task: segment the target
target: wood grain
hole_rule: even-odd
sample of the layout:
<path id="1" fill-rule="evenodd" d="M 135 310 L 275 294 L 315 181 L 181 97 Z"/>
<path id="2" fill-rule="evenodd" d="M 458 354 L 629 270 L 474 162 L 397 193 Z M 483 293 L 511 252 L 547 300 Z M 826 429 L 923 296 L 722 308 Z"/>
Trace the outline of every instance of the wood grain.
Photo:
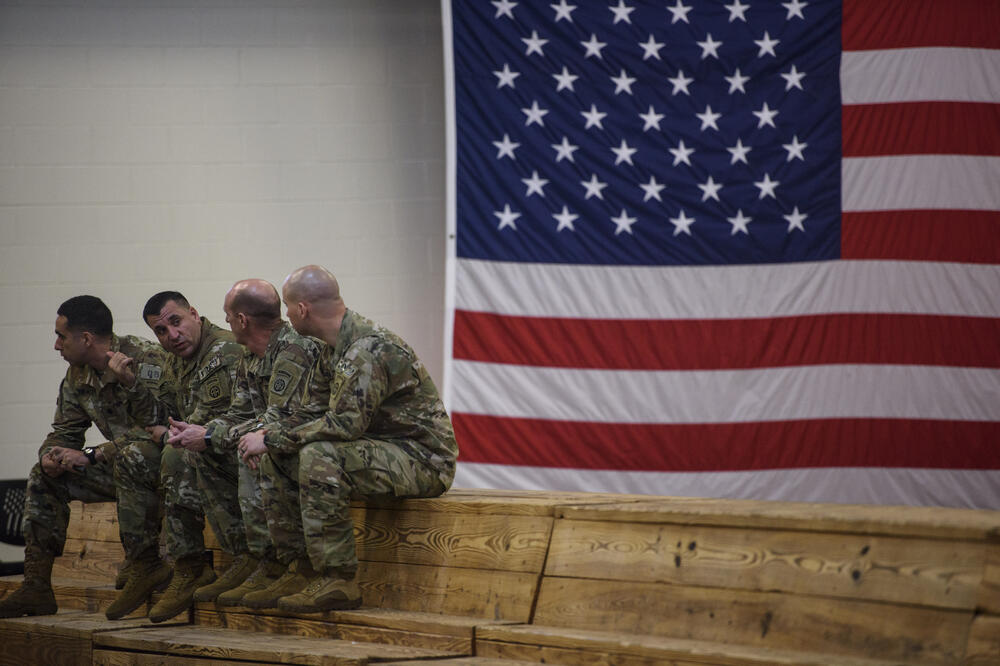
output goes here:
<path id="1" fill-rule="evenodd" d="M 981 615 L 974 618 L 969 634 L 969 639 L 963 663 L 969 666 L 997 666 L 1000 662 L 1000 616 L 992 615 Z"/>
<path id="2" fill-rule="evenodd" d="M 172 655 L 165 655 L 98 649 L 93 651 L 92 666 L 247 666 L 248 662 L 216 659 L 205 659 Z M 254 662 L 254 666 L 278 666 L 277 662 Z M 412 666 L 414 662 L 407 662 Z"/>
<path id="3" fill-rule="evenodd" d="M 388 501 L 354 502 L 353 507 L 394 508 L 398 510 L 427 511 L 442 513 L 455 513 L 509 515 L 554 516 L 558 507 L 582 504 L 631 502 L 650 499 L 649 495 L 632 495 L 620 494 L 550 491 L 510 490 L 453 489 L 438 498 L 414 499 Z"/>
<path id="4" fill-rule="evenodd" d="M 85 580 L 100 584 L 112 584 L 125 557 L 123 547 L 119 542 L 99 541 L 88 541 L 75 538 L 67 538 L 62 556 L 56 558 L 53 568 L 53 576 L 81 580 Z"/>
<path id="5" fill-rule="evenodd" d="M 833 534 L 755 529 L 706 527 L 686 525 L 556 520 L 545 575 L 657 582 L 748 590 L 767 590 L 965 609 L 975 609 L 979 597 L 988 545 L 977 543 L 837 533 Z"/>
<path id="6" fill-rule="evenodd" d="M 1000 545 L 991 545 L 988 548 L 982 582 L 977 601 L 977 607 L 989 613 L 1000 615 Z"/>

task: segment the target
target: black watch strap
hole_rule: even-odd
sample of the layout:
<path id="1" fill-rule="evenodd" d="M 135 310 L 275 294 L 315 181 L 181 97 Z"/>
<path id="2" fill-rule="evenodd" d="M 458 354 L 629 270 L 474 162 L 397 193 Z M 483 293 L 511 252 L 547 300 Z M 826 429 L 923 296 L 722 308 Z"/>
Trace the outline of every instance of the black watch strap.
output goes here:
<path id="1" fill-rule="evenodd" d="M 83 452 L 86 457 L 91 465 L 97 464 L 96 453 L 96 448 L 93 447 L 83 448 Z"/>

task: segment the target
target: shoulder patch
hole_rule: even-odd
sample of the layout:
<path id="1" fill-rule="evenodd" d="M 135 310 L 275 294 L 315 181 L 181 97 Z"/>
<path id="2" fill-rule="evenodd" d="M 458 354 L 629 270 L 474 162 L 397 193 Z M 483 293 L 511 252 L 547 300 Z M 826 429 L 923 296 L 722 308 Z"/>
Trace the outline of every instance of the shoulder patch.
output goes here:
<path id="1" fill-rule="evenodd" d="M 336 367 L 336 371 L 344 375 L 348 378 L 351 378 L 357 372 L 358 368 L 354 365 L 347 361 L 342 359 L 343 360 L 339 361 Z"/>
<path id="2" fill-rule="evenodd" d="M 210 361 L 206 367 L 207 370 L 211 370 L 221 365 L 221 357 L 216 354 Z"/>
<path id="3" fill-rule="evenodd" d="M 272 392 L 278 395 L 283 395 L 291 383 L 292 374 L 284 370 L 278 370 L 272 378 L 270 387 Z"/>
<path id="4" fill-rule="evenodd" d="M 158 381 L 162 375 L 162 370 L 159 366 L 145 363 L 140 363 L 137 374 L 139 379 L 149 381 Z"/>

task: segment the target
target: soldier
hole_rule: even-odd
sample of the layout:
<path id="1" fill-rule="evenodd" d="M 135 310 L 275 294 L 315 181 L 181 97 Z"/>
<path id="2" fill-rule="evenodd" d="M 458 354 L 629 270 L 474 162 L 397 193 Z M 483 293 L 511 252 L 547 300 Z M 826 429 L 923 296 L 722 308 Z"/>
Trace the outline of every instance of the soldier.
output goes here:
<path id="1" fill-rule="evenodd" d="M 62 382 L 52 428 L 39 450 L 39 462 L 31 470 L 27 486 L 24 529 L 25 541 L 25 576 L 22 585 L 0 603 L 0 618 L 56 613 L 57 606 L 51 584 L 51 572 L 54 558 L 62 554 L 70 515 L 69 502 L 74 499 L 89 502 L 116 501 L 120 493 L 129 495 L 130 501 L 117 501 L 120 535 L 137 593 L 145 601 L 152 592 L 166 584 L 172 571 L 159 558 L 159 489 L 160 449 L 142 428 L 146 423 L 134 423 L 128 412 L 129 391 L 108 368 L 110 357 L 120 352 L 134 359 L 134 371 L 139 381 L 153 391 L 160 385 L 165 358 L 157 346 L 138 337 L 114 335 L 112 313 L 99 298 L 84 295 L 69 299 L 57 309 L 55 348 L 70 365 Z M 108 441 L 100 446 L 84 448 L 85 433 L 93 423 Z"/>
<path id="2" fill-rule="evenodd" d="M 239 585 L 259 564 L 249 553 L 238 497 L 238 462 L 236 456 L 209 449 L 194 451 L 169 446 L 164 448 L 161 465 L 161 482 L 164 494 L 166 550 L 174 565 L 173 578 L 163 597 L 149 612 L 153 623 L 168 619 L 192 605 L 192 598 L 210 601 L 220 592 Z M 200 316 L 180 292 L 164 291 L 151 296 L 143 310 L 143 317 L 165 350 L 169 352 L 161 400 L 161 413 L 193 423 L 206 423 L 230 410 L 237 367 L 246 351 L 232 335 Z M 223 551 L 232 556 L 232 563 L 217 580 L 214 570 L 204 563 L 204 523 L 206 514 Z M 135 377 L 128 371 L 131 359 L 120 354 L 110 361 L 123 383 L 132 385 Z M 165 442 L 168 432 L 165 415 L 161 424 L 148 428 L 156 442 Z"/>
<path id="3" fill-rule="evenodd" d="M 315 372 L 329 387 L 329 405 L 322 417 L 291 430 L 267 432 L 262 440 L 241 443 L 243 458 L 261 456 L 262 483 L 274 542 L 279 546 L 279 559 L 294 559 L 298 571 L 313 569 L 314 573 L 276 582 L 267 601 L 286 611 L 311 612 L 358 607 L 362 599 L 355 579 L 358 563 L 348 502 L 352 496 L 404 498 L 437 496 L 448 490 L 453 479 L 458 451 L 451 423 L 432 380 L 412 349 L 396 335 L 345 307 L 335 277 L 320 266 L 307 266 L 294 271 L 284 282 L 283 295 L 289 319 L 298 332 L 325 341 Z"/>
<path id="4" fill-rule="evenodd" d="M 191 450 L 203 450 L 208 447 L 220 454 L 236 455 L 237 441 L 252 441 L 263 436 L 264 430 L 279 432 L 315 418 L 325 409 L 325 394 L 313 399 L 306 383 L 319 352 L 318 342 L 300 335 L 287 323 L 281 320 L 280 302 L 276 289 L 268 282 L 261 280 L 245 280 L 236 283 L 226 296 L 224 303 L 226 318 L 237 341 L 245 345 L 249 351 L 238 368 L 232 405 L 227 413 L 202 425 L 172 420 L 169 441 Z M 278 561 L 268 530 L 257 469 L 258 458 L 247 456 L 239 470 L 239 496 L 249 549 L 258 566 L 242 583 L 225 591 L 214 589 L 217 604 L 255 606 L 254 594 L 267 588 L 284 574 L 287 567 Z"/>

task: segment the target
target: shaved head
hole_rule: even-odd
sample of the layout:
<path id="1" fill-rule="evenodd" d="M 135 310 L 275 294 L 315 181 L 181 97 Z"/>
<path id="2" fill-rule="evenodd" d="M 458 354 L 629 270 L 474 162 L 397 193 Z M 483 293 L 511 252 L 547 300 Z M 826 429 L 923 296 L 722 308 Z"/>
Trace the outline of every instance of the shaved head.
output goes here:
<path id="1" fill-rule="evenodd" d="M 265 280 L 259 279 L 249 279 L 236 282 L 227 295 L 225 307 L 233 313 L 238 314 L 244 314 L 249 317 L 257 319 L 263 322 L 272 322 L 280 319 L 280 299 L 274 286 Z"/>
<path id="2" fill-rule="evenodd" d="M 286 301 L 299 302 L 307 302 L 320 307 L 327 303 L 335 303 L 341 301 L 339 285 L 334 275 L 325 268 L 315 265 L 308 265 L 295 270 L 285 280 L 283 290 Z"/>

